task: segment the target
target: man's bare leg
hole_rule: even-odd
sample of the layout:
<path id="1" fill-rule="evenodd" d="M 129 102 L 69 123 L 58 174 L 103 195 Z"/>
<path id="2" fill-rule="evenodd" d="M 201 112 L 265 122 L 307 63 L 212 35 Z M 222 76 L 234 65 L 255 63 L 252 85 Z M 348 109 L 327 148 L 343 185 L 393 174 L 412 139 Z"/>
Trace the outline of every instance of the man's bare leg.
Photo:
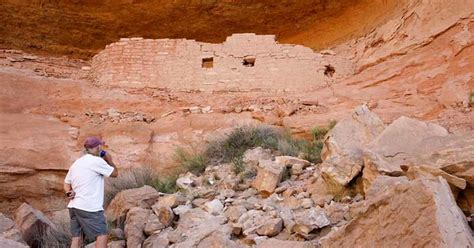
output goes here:
<path id="1" fill-rule="evenodd" d="M 73 237 L 72 240 L 71 244 L 71 248 L 80 248 L 82 245 L 82 238 L 80 237 Z"/>
<path id="2" fill-rule="evenodd" d="M 99 235 L 101 236 L 97 236 L 96 241 L 95 247 L 98 248 L 106 248 L 107 246 L 108 236 L 106 235 Z"/>

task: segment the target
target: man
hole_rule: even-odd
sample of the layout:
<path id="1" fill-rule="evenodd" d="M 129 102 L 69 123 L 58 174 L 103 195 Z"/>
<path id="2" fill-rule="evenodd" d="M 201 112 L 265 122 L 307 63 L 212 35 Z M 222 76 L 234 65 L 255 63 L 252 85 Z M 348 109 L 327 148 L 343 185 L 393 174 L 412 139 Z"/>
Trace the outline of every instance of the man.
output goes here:
<path id="1" fill-rule="evenodd" d="M 107 227 L 105 219 L 103 206 L 104 196 L 104 177 L 118 177 L 118 171 L 114 163 L 110 154 L 102 150 L 104 142 L 95 137 L 90 137 L 85 140 L 84 146 L 85 150 L 85 155 L 76 160 L 70 168 L 66 176 L 64 183 L 64 187 L 67 196 L 70 200 L 68 207 L 71 220 L 71 226 L 72 240 L 71 247 L 78 248 L 82 246 L 82 236 L 84 235 L 91 240 L 96 240 L 96 247 L 104 248 L 107 247 Z"/>

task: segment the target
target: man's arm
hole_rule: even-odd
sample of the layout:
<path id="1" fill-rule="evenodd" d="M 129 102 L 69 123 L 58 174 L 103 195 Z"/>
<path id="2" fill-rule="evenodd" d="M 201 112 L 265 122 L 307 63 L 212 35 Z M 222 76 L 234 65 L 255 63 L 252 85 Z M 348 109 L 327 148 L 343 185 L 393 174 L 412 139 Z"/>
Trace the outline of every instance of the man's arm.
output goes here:
<path id="1" fill-rule="evenodd" d="M 109 176 L 112 177 L 118 177 L 118 170 L 116 166 L 113 161 L 111 156 L 110 153 L 107 152 L 103 158 L 110 166 L 114 168 L 114 169 L 111 175 Z"/>
<path id="2" fill-rule="evenodd" d="M 75 193 L 72 188 L 71 184 L 65 183 L 64 183 L 63 187 L 66 193 L 66 195 L 69 199 L 73 199 L 75 197 Z"/>
<path id="3" fill-rule="evenodd" d="M 64 183 L 63 187 L 65 191 L 65 192 L 69 192 L 72 191 L 72 187 L 71 184 L 65 183 Z"/>

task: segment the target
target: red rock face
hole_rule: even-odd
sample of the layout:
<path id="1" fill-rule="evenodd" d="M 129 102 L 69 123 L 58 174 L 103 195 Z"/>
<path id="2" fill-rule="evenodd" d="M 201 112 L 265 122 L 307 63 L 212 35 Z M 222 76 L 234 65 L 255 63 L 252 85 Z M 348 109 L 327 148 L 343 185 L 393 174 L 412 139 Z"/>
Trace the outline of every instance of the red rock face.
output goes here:
<path id="1" fill-rule="evenodd" d="M 346 20 L 333 28 L 340 33 L 332 34 L 329 23 L 331 15 L 322 21 L 317 13 L 313 17 L 309 2 L 298 0 L 299 7 L 308 7 L 307 11 L 296 11 L 294 4 L 268 5 L 268 9 L 285 9 L 274 16 L 261 19 L 254 7 L 268 4 L 250 4 L 246 11 L 236 8 L 237 4 L 219 2 L 216 8 L 207 7 L 211 17 L 202 15 L 203 9 L 196 8 L 189 14 L 200 18 L 171 22 L 150 20 L 149 29 L 139 25 L 135 18 L 138 10 L 151 8 L 143 13 L 144 17 L 155 10 L 145 1 L 108 6 L 112 9 L 86 2 L 82 7 L 61 3 L 57 5 L 8 1 L 1 5 L 0 11 L 7 14 L 1 16 L 0 39 L 3 48 L 20 48 L 35 47 L 46 53 L 73 53 L 73 55 L 90 56 L 107 44 L 125 36 L 208 38 L 203 41 L 221 41 L 232 32 L 253 31 L 259 33 L 278 33 L 278 41 L 305 44 L 313 48 L 329 42 L 341 41 L 364 30 L 364 35 L 320 53 L 348 59 L 355 70 L 340 77 L 342 68 L 332 61 L 324 83 L 320 81 L 307 81 L 308 87 L 292 87 L 293 79 L 284 85 L 274 85 L 275 91 L 259 89 L 259 81 L 255 82 L 251 90 L 200 91 L 196 89 L 184 91 L 167 86 L 169 82 L 145 82 L 139 87 L 124 87 L 120 85 L 98 85 L 93 83 L 90 77 L 91 62 L 63 57 L 35 56 L 12 50 L 0 50 L 0 152 L 0 187 L 9 189 L 0 193 L 0 211 L 11 210 L 25 200 L 41 210 L 54 210 L 65 204 L 61 189 L 62 177 L 69 166 L 80 154 L 83 140 L 90 135 L 100 135 L 106 142 L 119 167 L 149 165 L 165 172 L 174 167 L 172 156 L 177 146 L 198 150 L 217 134 L 227 132 L 237 125 L 261 123 L 287 128 L 297 135 L 306 136 L 309 129 L 349 115 L 356 106 L 365 103 L 387 123 L 403 115 L 436 122 L 452 132 L 461 134 L 474 128 L 474 115 L 470 105 L 469 95 L 474 87 L 473 13 L 474 7 L 469 0 L 444 1 L 438 0 L 429 2 L 409 1 L 407 5 L 385 1 L 392 10 L 384 13 L 371 12 L 360 22 L 355 21 L 362 8 L 348 16 L 336 17 Z M 73 13 L 73 8 L 78 18 L 63 19 L 58 25 L 49 25 L 56 17 Z M 189 10 L 165 5 L 170 17 Z M 256 21 L 262 22 L 253 29 L 245 29 L 245 20 Z M 350 25 L 345 28 L 337 29 L 349 21 L 365 27 L 357 29 Z M 320 20 L 323 26 L 310 26 L 311 17 Z M 290 22 L 289 12 L 303 16 L 291 17 L 299 20 Z M 363 3 L 354 1 L 345 11 Z M 13 18 L 13 13 L 24 13 L 21 18 Z M 240 19 L 226 18 L 236 14 L 241 13 Z M 44 25 L 32 30 L 33 23 Z M 174 32 L 164 33 L 164 27 Z"/>
<path id="2" fill-rule="evenodd" d="M 274 2 L 269 0 L 257 1 L 242 0 L 238 1 L 203 1 L 133 0 L 102 0 L 98 1 L 86 0 L 69 1 L 65 0 L 54 1 L 4 0 L 0 6 L 2 28 L 0 26 L 0 44 L 9 47 L 59 54 L 64 54 L 82 57 L 90 57 L 102 49 L 106 45 L 125 37 L 166 38 L 185 38 L 208 42 L 223 42 L 230 34 L 251 32 L 261 34 L 277 34 L 280 41 L 301 44 L 314 48 L 321 49 L 367 32 L 394 14 L 399 7 L 405 5 L 405 1 L 385 0 L 333 0 L 327 1 L 311 0 Z"/>

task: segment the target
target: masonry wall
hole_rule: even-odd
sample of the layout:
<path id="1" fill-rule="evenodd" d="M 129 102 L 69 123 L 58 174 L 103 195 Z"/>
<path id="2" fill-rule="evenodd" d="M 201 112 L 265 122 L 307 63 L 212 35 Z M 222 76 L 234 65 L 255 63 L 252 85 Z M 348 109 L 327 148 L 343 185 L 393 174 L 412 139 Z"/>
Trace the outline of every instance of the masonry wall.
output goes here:
<path id="1" fill-rule="evenodd" d="M 129 87 L 152 87 L 182 90 L 243 90 L 268 89 L 281 90 L 304 89 L 316 89 L 325 85 L 335 77 L 340 77 L 350 73 L 350 63 L 347 59 L 328 54 L 324 55 L 314 52 L 309 48 L 298 45 L 277 44 L 273 35 L 235 34 L 226 39 L 225 43 L 217 44 L 204 43 L 183 39 L 146 39 L 138 38 L 122 39 L 118 42 L 109 45 L 101 52 L 94 57 L 92 63 L 92 75 L 98 85 Z M 324 73 L 328 65 L 335 68 L 336 72 L 331 76 Z"/>

